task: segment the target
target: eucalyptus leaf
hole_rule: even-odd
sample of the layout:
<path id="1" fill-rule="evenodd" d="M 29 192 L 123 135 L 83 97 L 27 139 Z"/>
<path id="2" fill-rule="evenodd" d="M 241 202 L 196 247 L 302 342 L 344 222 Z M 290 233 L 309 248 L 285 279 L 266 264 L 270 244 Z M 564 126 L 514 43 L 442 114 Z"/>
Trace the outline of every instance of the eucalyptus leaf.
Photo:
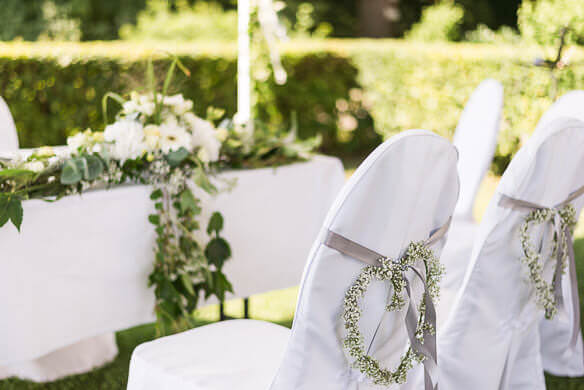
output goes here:
<path id="1" fill-rule="evenodd" d="M 23 214 L 22 201 L 16 197 L 12 197 L 8 204 L 7 211 L 11 221 L 20 233 L 20 230 L 23 218 Z"/>
<path id="2" fill-rule="evenodd" d="M 83 178 L 90 181 L 97 179 L 104 171 L 104 167 L 102 162 L 99 158 L 95 156 L 90 155 L 85 157 L 87 170 L 87 175 Z"/>
<path id="3" fill-rule="evenodd" d="M 66 161 L 63 166 L 60 179 L 62 184 L 66 185 L 70 185 L 79 183 L 83 179 L 83 175 L 84 161 L 80 158 L 73 158 Z"/>
<path id="4" fill-rule="evenodd" d="M 201 210 L 199 206 L 199 202 L 194 196 L 190 189 L 186 188 L 180 195 L 180 200 L 179 204 L 182 211 L 185 212 L 190 210 L 194 215 L 200 214 Z"/>
<path id="5" fill-rule="evenodd" d="M 209 264 L 216 265 L 217 269 L 221 269 L 224 263 L 231 255 L 231 250 L 229 245 L 227 241 L 220 237 L 216 237 L 209 241 L 205 250 L 205 256 L 207 257 Z"/>
<path id="6" fill-rule="evenodd" d="M 176 151 L 172 151 L 167 154 L 166 158 L 168 162 L 171 167 L 176 167 L 182 163 L 189 155 L 190 154 L 186 148 L 182 147 Z"/>
<path id="7" fill-rule="evenodd" d="M 219 232 L 223 229 L 224 219 L 223 221 L 223 216 L 218 212 L 214 212 L 211 217 L 207 228 L 207 232 L 210 236 L 214 231 L 218 236 Z"/>
<path id="8" fill-rule="evenodd" d="M 202 168 L 193 169 L 192 178 L 196 185 L 202 189 L 206 192 L 213 195 L 217 193 L 217 188 L 212 184 Z"/>

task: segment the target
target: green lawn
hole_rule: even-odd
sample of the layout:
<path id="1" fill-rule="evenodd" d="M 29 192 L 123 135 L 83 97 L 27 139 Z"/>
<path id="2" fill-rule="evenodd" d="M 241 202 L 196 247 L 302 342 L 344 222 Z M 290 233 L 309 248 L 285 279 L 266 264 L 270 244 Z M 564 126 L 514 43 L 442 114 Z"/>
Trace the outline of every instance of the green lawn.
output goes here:
<path id="1" fill-rule="evenodd" d="M 125 390 L 127 378 L 129 362 L 132 350 L 140 343 L 150 340 L 154 337 L 154 326 L 150 324 L 123 331 L 116 334 L 120 353 L 117 358 L 110 364 L 87 374 L 75 376 L 47 384 L 39 384 L 13 379 L 0 381 L 0 390 Z M 283 325 L 291 326 L 297 293 L 297 288 L 292 288 L 251 297 L 250 303 L 250 313 L 252 318 L 272 321 Z M 580 222 L 576 234 L 575 248 L 578 267 L 578 277 L 581 282 L 579 288 L 582 303 L 584 303 L 584 217 Z M 584 378 L 567 379 L 547 376 L 547 389 L 552 390 L 584 390 Z M 490 176 L 485 181 L 479 193 L 476 210 L 476 214 L 479 219 L 497 185 L 498 179 Z M 218 320 L 218 306 L 210 306 L 198 310 L 195 314 L 197 321 L 202 325 Z M 226 303 L 226 314 L 233 317 L 241 317 L 243 312 L 243 306 L 240 299 Z M 584 306 L 581 311 L 584 315 Z"/>

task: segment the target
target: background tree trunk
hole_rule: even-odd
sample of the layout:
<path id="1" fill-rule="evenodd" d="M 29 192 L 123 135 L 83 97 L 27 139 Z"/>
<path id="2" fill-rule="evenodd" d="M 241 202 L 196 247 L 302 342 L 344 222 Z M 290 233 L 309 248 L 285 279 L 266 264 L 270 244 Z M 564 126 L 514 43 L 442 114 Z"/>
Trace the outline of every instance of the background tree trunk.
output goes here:
<path id="1" fill-rule="evenodd" d="M 366 37 L 394 37 L 399 35 L 400 31 L 399 26 L 399 22 L 401 18 L 401 14 L 399 4 L 399 0 L 359 0 L 359 17 L 360 35 Z"/>

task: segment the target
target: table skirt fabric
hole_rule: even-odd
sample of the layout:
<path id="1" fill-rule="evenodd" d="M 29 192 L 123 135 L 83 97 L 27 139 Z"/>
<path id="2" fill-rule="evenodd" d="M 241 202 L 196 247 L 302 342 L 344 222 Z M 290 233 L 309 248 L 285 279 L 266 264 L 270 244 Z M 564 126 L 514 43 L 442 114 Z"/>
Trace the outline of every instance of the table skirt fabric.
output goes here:
<path id="1" fill-rule="evenodd" d="M 0 306 L 3 316 L 0 326 L 0 377 L 14 376 L 41 381 L 56 380 L 55 371 L 38 375 L 39 370 L 23 370 L 35 361 L 47 363 L 45 357 L 58 350 L 65 360 L 80 354 L 75 343 L 101 335 L 107 338 L 109 333 L 154 320 L 154 297 L 147 280 L 153 266 L 155 234 L 146 217 L 154 210 L 148 186 L 128 185 L 106 190 L 91 191 L 79 196 L 67 197 L 54 203 L 32 200 L 24 203 L 24 220 L 21 234 L 9 225 L 0 230 L 0 240 L 3 250 L 3 268 L 0 274 Z M 241 297 L 296 285 L 301 277 L 305 260 L 327 210 L 344 181 L 343 167 L 339 159 L 317 156 L 310 161 L 281 167 L 223 172 L 218 178 L 238 181 L 231 192 L 224 191 L 215 197 L 197 192 L 203 201 L 203 214 L 200 219 L 203 229 L 213 211 L 221 211 L 225 218 L 224 236 L 231 245 L 234 257 L 223 267 L 236 292 L 230 297 Z M 58 377 L 87 370 L 88 364 L 79 361 L 81 367 L 69 367 L 68 372 L 59 371 Z M 103 354 L 97 353 L 94 359 L 97 366 L 112 357 L 106 347 Z M 91 345 L 84 355 L 89 356 L 100 349 Z M 200 304 L 217 302 L 212 300 Z"/>

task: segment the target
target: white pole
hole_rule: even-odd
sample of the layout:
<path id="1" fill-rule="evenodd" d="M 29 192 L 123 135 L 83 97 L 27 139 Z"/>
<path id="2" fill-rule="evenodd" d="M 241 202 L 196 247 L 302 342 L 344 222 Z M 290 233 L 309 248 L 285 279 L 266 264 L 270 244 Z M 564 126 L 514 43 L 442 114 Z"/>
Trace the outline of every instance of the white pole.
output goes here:
<path id="1" fill-rule="evenodd" d="M 253 134 L 253 121 L 251 117 L 251 98 L 250 47 L 249 25 L 250 17 L 250 0 L 238 0 L 238 61 L 237 84 L 237 119 L 239 124 L 245 124 L 248 135 Z"/>

